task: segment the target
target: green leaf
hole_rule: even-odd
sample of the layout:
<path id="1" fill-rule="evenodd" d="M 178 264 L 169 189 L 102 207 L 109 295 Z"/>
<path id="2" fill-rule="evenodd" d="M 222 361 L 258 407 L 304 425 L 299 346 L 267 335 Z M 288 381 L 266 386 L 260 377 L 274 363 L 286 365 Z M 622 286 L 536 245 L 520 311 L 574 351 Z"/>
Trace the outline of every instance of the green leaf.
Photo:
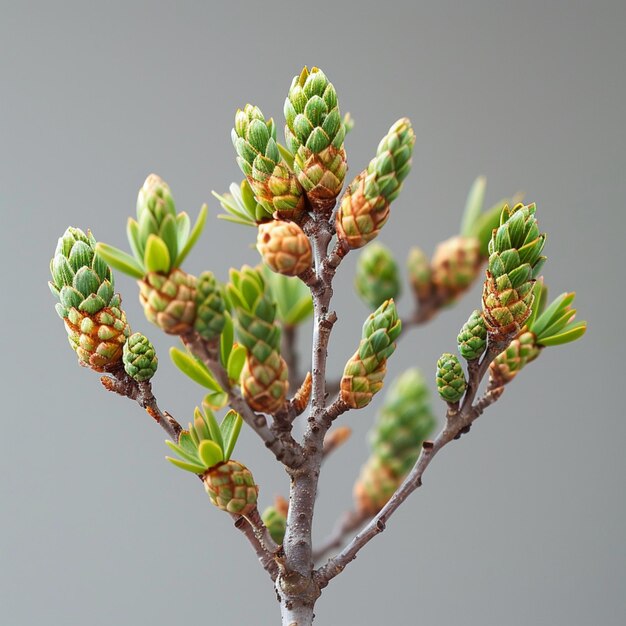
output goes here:
<path id="1" fill-rule="evenodd" d="M 176 216 L 177 242 L 178 249 L 182 249 L 189 236 L 190 228 L 190 219 L 187 213 L 183 211 Z"/>
<path id="2" fill-rule="evenodd" d="M 202 440 L 198 448 L 198 452 L 201 459 L 208 469 L 209 468 L 213 467 L 224 460 L 224 455 L 221 448 L 214 441 L 206 440 Z"/>
<path id="3" fill-rule="evenodd" d="M 199 238 L 204 228 L 206 221 L 208 212 L 208 208 L 205 203 L 201 208 L 201 209 L 195 224 L 184 246 L 175 261 L 175 267 L 180 267 L 187 256 Z"/>
<path id="4" fill-rule="evenodd" d="M 185 450 L 188 454 L 192 454 L 197 456 L 197 443 L 195 443 L 192 437 L 190 432 L 186 431 L 182 431 L 179 436 L 178 445 Z"/>
<path id="5" fill-rule="evenodd" d="M 277 142 L 278 149 L 283 159 L 291 170 L 293 171 L 294 167 L 294 155 L 286 147 L 281 144 Z"/>
<path id="6" fill-rule="evenodd" d="M 186 471 L 196 474 L 203 474 L 207 468 L 201 465 L 196 464 L 187 462 L 175 458 L 167 457 L 166 458 L 168 461 L 177 467 Z"/>
<path id="7" fill-rule="evenodd" d="M 187 450 L 181 446 L 176 444 L 168 440 L 164 442 L 173 452 L 177 454 L 184 459 L 194 464 L 198 464 L 199 460 L 196 447 L 195 446 L 193 452 Z"/>
<path id="8" fill-rule="evenodd" d="M 127 238 L 135 259 L 139 262 L 143 259 L 144 249 L 144 245 L 140 237 L 138 222 L 129 216 L 127 223 Z"/>
<path id="9" fill-rule="evenodd" d="M 220 337 L 220 357 L 222 365 L 228 370 L 228 363 L 233 346 L 234 338 L 234 326 L 231 315 L 226 311 L 224 312 L 225 320 L 225 324 Z"/>
<path id="10" fill-rule="evenodd" d="M 224 444 L 219 426 L 214 414 L 210 407 L 210 401 L 206 401 L 206 397 L 203 401 L 203 408 L 205 420 L 207 424 L 211 438 L 220 448 L 223 452 L 224 448 Z"/>
<path id="11" fill-rule="evenodd" d="M 244 346 L 238 345 L 234 345 L 229 357 L 228 360 L 226 369 L 230 380 L 239 381 L 245 362 L 247 352 Z"/>
<path id="12" fill-rule="evenodd" d="M 588 324 L 584 321 L 579 322 L 574 322 L 566 327 L 557 334 L 541 340 L 539 345 L 548 346 L 554 346 L 569 343 L 575 341 L 584 335 Z"/>
<path id="13" fill-rule="evenodd" d="M 232 409 L 226 415 L 223 420 L 220 427 L 224 443 L 224 459 L 225 461 L 229 460 L 234 448 L 242 426 L 242 419 L 240 415 Z"/>
<path id="14" fill-rule="evenodd" d="M 211 373 L 205 365 L 193 356 L 175 347 L 170 347 L 170 356 L 173 363 L 187 376 L 199 384 L 215 392 L 222 392 L 221 388 Z"/>
<path id="15" fill-rule="evenodd" d="M 96 252 L 101 258 L 115 269 L 135 278 L 142 279 L 145 273 L 141 265 L 130 255 L 110 245 L 99 242 L 96 246 Z"/>
<path id="16" fill-rule="evenodd" d="M 144 253 L 144 266 L 147 272 L 154 272 L 166 274 L 170 271 L 170 256 L 165 242 L 156 235 L 152 234 L 147 238 L 146 247 Z"/>
<path id="17" fill-rule="evenodd" d="M 228 403 L 228 394 L 222 391 L 217 392 L 211 392 L 205 396 L 204 401 L 212 410 L 219 410 L 225 407 Z"/>
<path id="18" fill-rule="evenodd" d="M 531 330 L 539 337 L 553 322 L 555 318 L 561 316 L 561 311 L 571 304 L 575 297 L 575 292 L 564 293 L 557 297 L 536 320 Z"/>
<path id="19" fill-rule="evenodd" d="M 465 237 L 471 236 L 473 228 L 482 211 L 484 201 L 486 185 L 486 178 L 483 176 L 479 176 L 474 181 L 468 195 L 462 219 L 460 234 Z"/>
<path id="20" fill-rule="evenodd" d="M 177 257 L 178 247 L 178 234 L 176 220 L 171 214 L 166 215 L 161 224 L 159 235 L 167 247 L 170 259 L 174 259 Z"/>

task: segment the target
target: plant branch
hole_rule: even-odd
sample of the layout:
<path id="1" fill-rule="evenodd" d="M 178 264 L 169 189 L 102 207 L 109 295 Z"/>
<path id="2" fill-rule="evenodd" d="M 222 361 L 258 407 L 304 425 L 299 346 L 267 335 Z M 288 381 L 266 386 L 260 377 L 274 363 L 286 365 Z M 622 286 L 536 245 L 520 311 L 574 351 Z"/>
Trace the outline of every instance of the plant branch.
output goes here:
<path id="1" fill-rule="evenodd" d="M 176 419 L 168 413 L 161 410 L 152 391 L 151 383 L 149 381 L 143 382 L 137 382 L 126 373 L 122 367 L 109 372 L 110 376 L 102 376 L 100 380 L 105 389 L 136 401 L 155 421 L 165 431 L 172 441 L 177 442 L 180 433 L 183 429 Z"/>
<path id="2" fill-rule="evenodd" d="M 330 534 L 313 552 L 313 560 L 318 561 L 329 552 L 340 547 L 345 539 L 347 535 L 351 534 L 370 519 L 369 515 L 352 510 L 345 512 L 337 522 Z"/>
<path id="3" fill-rule="evenodd" d="M 266 447 L 272 451 L 278 460 L 288 467 L 298 468 L 305 460 L 300 446 L 291 438 L 287 441 L 278 437 L 268 425 L 266 417 L 253 411 L 243 397 L 232 387 L 226 371 L 220 361 L 217 342 L 204 341 L 198 334 L 194 333 L 181 338 L 190 351 L 203 361 L 213 374 L 223 390 L 227 393 L 230 406 L 241 415 L 243 419 L 261 438 L 265 443 Z"/>
<path id="4" fill-rule="evenodd" d="M 316 571 L 316 577 L 321 589 L 343 571 L 350 562 L 355 559 L 359 551 L 372 539 L 385 530 L 388 519 L 407 498 L 414 491 L 422 485 L 422 476 L 436 454 L 446 445 L 468 431 L 474 420 L 478 418 L 486 406 L 496 401 L 502 393 L 487 392 L 486 399 L 475 406 L 473 404 L 479 385 L 491 362 L 509 344 L 510 340 L 490 344 L 482 360 L 473 362 L 469 366 L 469 380 L 467 390 L 460 409 L 448 409 L 446 424 L 433 442 L 424 442 L 419 458 L 404 481 L 384 507 L 351 541 L 343 550 Z"/>
<path id="5" fill-rule="evenodd" d="M 273 581 L 275 581 L 278 575 L 279 569 L 273 555 L 262 543 L 259 539 L 252 525 L 245 517 L 234 514 L 230 514 L 234 521 L 234 525 L 246 538 L 254 550 L 262 567 L 267 571 Z"/>

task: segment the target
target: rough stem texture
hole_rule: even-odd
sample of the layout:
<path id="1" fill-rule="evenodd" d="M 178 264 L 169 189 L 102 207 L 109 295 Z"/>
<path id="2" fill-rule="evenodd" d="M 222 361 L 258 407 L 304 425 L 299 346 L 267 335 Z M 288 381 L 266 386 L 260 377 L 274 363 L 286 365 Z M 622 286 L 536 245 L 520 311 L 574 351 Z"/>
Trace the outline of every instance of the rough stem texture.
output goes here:
<path id="1" fill-rule="evenodd" d="M 384 507 L 350 542 L 346 547 L 316 572 L 317 581 L 321 588 L 344 570 L 347 565 L 355 559 L 359 551 L 372 539 L 385 530 L 388 519 L 407 498 L 414 491 L 422 485 L 422 476 L 434 457 L 444 446 L 468 432 L 474 420 L 478 418 L 485 408 L 501 396 L 501 391 L 489 391 L 475 406 L 473 402 L 480 384 L 492 360 L 508 345 L 508 341 L 490 346 L 480 362 L 473 362 L 470 367 L 468 388 L 460 409 L 450 405 L 447 415 L 446 424 L 434 441 L 424 442 L 421 453 L 413 468 L 404 481 Z"/>
<path id="2" fill-rule="evenodd" d="M 304 226 L 313 243 L 317 281 L 312 281 L 311 288 L 314 308 L 313 348 L 311 369 L 312 375 L 311 410 L 308 419 L 308 426 L 303 439 L 305 462 L 297 469 L 287 468 L 291 480 L 290 499 L 286 533 L 283 544 L 285 571 L 280 574 L 276 582 L 276 591 L 281 604 L 283 626 L 309 626 L 313 619 L 313 607 L 321 591 L 313 574 L 312 524 L 318 481 L 323 455 L 323 440 L 331 422 L 325 414 L 326 404 L 326 365 L 328 344 L 332 328 L 337 318 L 330 308 L 334 270 L 328 272 L 324 267 L 329 243 L 333 235 L 332 227 L 324 220 L 313 220 Z"/>

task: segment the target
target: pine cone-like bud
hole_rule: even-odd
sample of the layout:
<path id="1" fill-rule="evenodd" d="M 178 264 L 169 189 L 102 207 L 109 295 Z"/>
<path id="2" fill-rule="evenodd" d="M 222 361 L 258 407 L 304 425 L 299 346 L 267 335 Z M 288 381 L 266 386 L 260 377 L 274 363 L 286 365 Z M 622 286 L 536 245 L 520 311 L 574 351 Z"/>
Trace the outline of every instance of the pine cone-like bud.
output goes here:
<path id="1" fill-rule="evenodd" d="M 227 512 L 244 516 L 248 515 L 256 508 L 259 489 L 254 480 L 252 473 L 242 464 L 234 460 L 229 460 L 211 467 L 202 477 L 208 497 L 216 507 Z"/>
<path id="2" fill-rule="evenodd" d="M 225 324 L 225 305 L 221 290 L 212 272 L 206 270 L 198 278 L 196 286 L 196 316 L 194 328 L 204 339 L 209 340 L 216 338 L 221 334 Z"/>
<path id="3" fill-rule="evenodd" d="M 237 111 L 234 128 L 231 133 L 233 144 L 238 155 L 237 160 L 253 191 L 258 202 L 270 213 L 276 213 L 285 218 L 296 219 L 305 209 L 305 199 L 303 190 L 296 176 L 289 168 L 281 156 L 275 140 L 275 129 L 273 120 L 266 121 L 259 108 L 248 104 L 243 109 Z"/>
<path id="4" fill-rule="evenodd" d="M 521 333 L 517 338 L 513 340 L 507 348 L 494 359 L 490 366 L 490 385 L 493 387 L 499 387 L 511 381 L 527 363 L 531 362 L 539 355 L 541 348 L 537 345 L 535 333 L 527 331 Z"/>
<path id="5" fill-rule="evenodd" d="M 146 239 L 148 233 L 159 235 L 165 218 L 169 215 L 174 219 L 176 218 L 176 207 L 169 187 L 165 181 L 159 176 L 155 174 L 150 174 L 146 179 L 138 194 L 137 201 L 137 217 L 141 232 L 145 234 Z"/>
<path id="6" fill-rule="evenodd" d="M 382 460 L 384 464 L 392 468 L 393 472 L 401 478 L 405 477 L 417 460 L 421 451 L 422 444 L 430 435 L 436 426 L 436 420 L 430 405 L 430 393 L 427 385 L 419 370 L 413 368 L 406 371 L 394 381 L 385 397 L 384 404 L 379 414 L 370 438 L 372 453 Z"/>
<path id="7" fill-rule="evenodd" d="M 361 298 L 371 309 L 375 309 L 386 300 L 397 298 L 401 290 L 401 285 L 398 267 L 390 251 L 385 247 L 379 244 L 373 243 L 362 252 L 357 263 L 355 282 L 357 292 Z"/>
<path id="8" fill-rule="evenodd" d="M 436 249 L 432 259 L 432 283 L 444 301 L 451 302 L 470 287 L 479 274 L 482 261 L 480 250 L 480 243 L 477 238 L 471 237 L 455 236 L 439 244 Z"/>
<path id="9" fill-rule="evenodd" d="M 50 267 L 52 280 L 48 285 L 58 301 L 56 311 L 64 321 L 70 344 L 77 354 L 80 364 L 99 372 L 106 371 L 120 362 L 124 345 L 130 333 L 119 295 L 114 293 L 113 277 L 109 267 L 95 251 L 96 242 L 90 231 L 86 234 L 79 229 L 70 227 L 59 240 Z"/>
<path id="10" fill-rule="evenodd" d="M 378 456 L 371 456 L 362 468 L 359 476 L 355 484 L 353 493 L 356 511 L 364 516 L 371 517 L 377 514 L 390 499 L 402 482 L 401 478 L 386 464 Z"/>
<path id="11" fill-rule="evenodd" d="M 286 529 L 286 516 L 274 506 L 269 506 L 262 512 L 262 519 L 272 538 L 280 546 L 283 542 L 284 536 Z"/>
<path id="12" fill-rule="evenodd" d="M 289 386 L 288 377 L 288 368 L 283 358 L 276 351 L 272 351 L 263 363 L 252 355 L 248 355 L 241 377 L 241 383 L 244 397 L 252 408 L 256 411 L 272 414 L 276 413 L 285 403 Z"/>
<path id="13" fill-rule="evenodd" d="M 431 293 L 431 280 L 432 274 L 429 260 L 425 253 L 418 247 L 413 247 L 409 252 L 407 260 L 407 268 L 410 282 L 414 292 L 420 302 L 426 301 L 429 297 Z"/>
<path id="14" fill-rule="evenodd" d="M 322 71 L 314 67 L 310 71 L 305 67 L 299 76 L 294 77 L 284 106 L 284 113 L 286 121 L 285 134 L 287 146 L 294 155 L 294 169 L 300 183 L 304 189 L 314 210 L 326 214 L 330 213 L 342 188 L 347 169 L 346 154 L 344 148 L 345 128 L 339 111 L 337 95 L 335 89 Z"/>
<path id="15" fill-rule="evenodd" d="M 181 335 L 193 329 L 196 316 L 196 277 L 179 269 L 174 269 L 167 275 L 155 272 L 146 274 L 143 280 L 138 281 L 140 292 L 140 301 L 143 307 L 146 318 L 165 332 L 169 334 Z"/>
<path id="16" fill-rule="evenodd" d="M 467 384 L 463 369 L 456 355 L 449 353 L 444 353 L 437 362 L 437 372 L 436 379 L 437 389 L 442 399 L 451 403 L 458 402 L 464 395 Z"/>
<path id="17" fill-rule="evenodd" d="M 367 169 L 360 173 L 349 186 L 342 199 L 336 218 L 337 237 L 343 241 L 352 249 L 360 248 L 376 237 L 388 219 L 390 203 L 400 194 L 402 182 L 410 170 L 413 147 L 415 137 L 409 119 L 403 118 L 394 124 L 379 145 L 377 155 L 370 163 Z"/>
<path id="18" fill-rule="evenodd" d="M 257 248 L 267 266 L 275 272 L 288 276 L 295 276 L 312 267 L 312 251 L 310 241 L 301 228 L 294 222 L 275 220 L 267 223 L 260 224 L 258 228 Z"/>
<path id="19" fill-rule="evenodd" d="M 471 360 L 478 359 L 485 351 L 487 344 L 487 330 L 481 312 L 475 309 L 461 329 L 457 338 L 458 349 L 460 354 L 467 360 Z"/>
<path id="20" fill-rule="evenodd" d="M 128 339 L 123 348 L 123 362 L 126 373 L 132 378 L 138 382 L 142 382 L 150 380 L 157 371 L 158 364 L 158 360 L 154 346 L 142 333 L 134 333 Z"/>
<path id="21" fill-rule="evenodd" d="M 271 299 L 260 271 L 245 266 L 239 271 L 231 270 L 231 281 L 227 287 L 228 296 L 237 313 L 237 335 L 240 342 L 247 349 L 248 354 L 241 378 L 241 384 L 245 398 L 254 410 L 270 413 L 274 413 L 283 406 L 288 390 L 288 367 L 280 355 L 280 327 L 275 323 L 276 305 Z"/>
<path id="22" fill-rule="evenodd" d="M 386 362 L 395 349 L 395 342 L 401 331 L 401 323 L 398 317 L 394 302 L 390 300 L 385 302 L 373 313 L 369 316 L 363 326 L 362 337 L 358 350 L 346 364 L 340 386 L 340 394 L 343 401 L 353 408 L 361 408 L 370 403 L 374 395 L 382 388 L 386 369 Z"/>
<path id="23" fill-rule="evenodd" d="M 489 333 L 497 342 L 519 333 L 530 315 L 533 298 L 533 289 L 534 279 L 546 258 L 541 256 L 545 241 L 545 234 L 540 234 L 535 216 L 535 204 L 525 206 L 519 203 L 511 210 L 506 206 L 502 213 L 500 226 L 494 230 L 489 246 L 489 261 L 483 291 L 483 310 L 485 322 Z"/>

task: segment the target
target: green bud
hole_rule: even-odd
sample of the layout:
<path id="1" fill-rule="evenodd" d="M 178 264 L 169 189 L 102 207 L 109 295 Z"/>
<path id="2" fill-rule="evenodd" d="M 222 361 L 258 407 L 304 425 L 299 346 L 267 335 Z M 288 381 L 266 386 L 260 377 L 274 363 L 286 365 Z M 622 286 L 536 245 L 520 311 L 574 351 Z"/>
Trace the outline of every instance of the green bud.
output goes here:
<path id="1" fill-rule="evenodd" d="M 132 378 L 138 382 L 142 382 L 150 380 L 156 372 L 158 365 L 158 360 L 154 346 L 143 334 L 137 332 L 131 335 L 124 345 L 123 352 L 123 362 L 126 373 Z"/>
<path id="2" fill-rule="evenodd" d="M 194 325 L 194 329 L 206 340 L 210 340 L 217 337 L 221 334 L 225 324 L 225 305 L 221 290 L 212 272 L 206 271 L 199 276 L 196 286 L 196 317 Z"/>
<path id="3" fill-rule="evenodd" d="M 460 330 L 457 340 L 459 353 L 467 360 L 472 360 L 477 359 L 484 353 L 487 343 L 487 330 L 481 312 L 476 309 L 470 316 L 467 321 Z"/>
<path id="4" fill-rule="evenodd" d="M 450 403 L 458 402 L 464 395 L 467 384 L 463 369 L 456 355 L 449 353 L 444 353 L 437 362 L 437 366 L 436 383 L 438 392 L 442 399 Z"/>
<path id="5" fill-rule="evenodd" d="M 391 253 L 386 247 L 376 243 L 371 243 L 360 255 L 357 265 L 355 283 L 357 292 L 361 298 L 371 309 L 375 309 L 385 301 L 399 296 L 401 288 L 398 266 Z"/>

